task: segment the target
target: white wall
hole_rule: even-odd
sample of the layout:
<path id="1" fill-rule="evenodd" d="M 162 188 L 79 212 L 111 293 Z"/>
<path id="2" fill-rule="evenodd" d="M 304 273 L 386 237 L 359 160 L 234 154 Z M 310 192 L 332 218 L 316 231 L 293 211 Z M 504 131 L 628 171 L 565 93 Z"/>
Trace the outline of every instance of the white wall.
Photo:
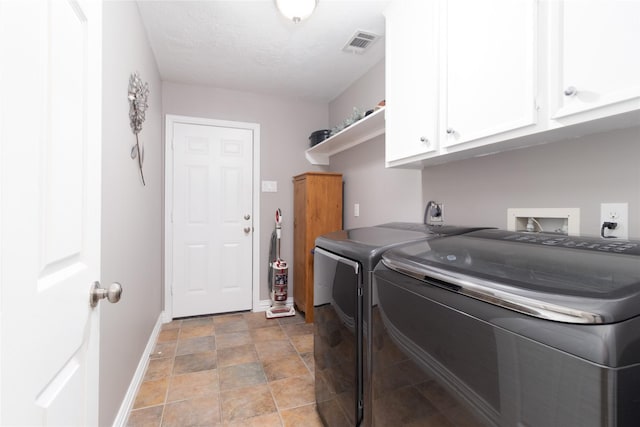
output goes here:
<path id="1" fill-rule="evenodd" d="M 162 189 L 161 88 L 160 77 L 141 22 L 136 2 L 104 2 L 103 43 L 103 175 L 102 222 L 102 267 L 101 282 L 105 286 L 116 280 L 123 285 L 122 300 L 116 304 L 101 303 L 100 384 L 100 426 L 112 425 L 161 310 L 162 271 L 161 254 L 161 193 Z M 129 126 L 127 92 L 130 73 L 138 71 L 143 80 L 150 84 L 149 107 L 139 138 L 145 147 L 144 173 L 147 186 L 142 186 L 136 161 L 130 158 L 130 150 L 136 139 Z"/>
<path id="2" fill-rule="evenodd" d="M 385 139 L 384 135 L 331 157 L 330 171 L 342 173 L 344 182 L 344 229 L 374 225 L 391 221 L 422 221 L 422 189 L 421 174 L 419 170 L 396 169 L 386 169 L 384 163 L 384 149 Z M 372 108 L 385 98 L 385 66 L 382 60 L 328 105 L 331 128 L 352 114 L 354 106 L 363 111 Z M 360 217 L 354 217 L 354 203 L 360 204 Z"/>
<path id="3" fill-rule="evenodd" d="M 581 235 L 598 235 L 600 228 L 600 202 L 628 202 L 630 219 L 629 227 L 630 237 L 640 238 L 640 128 L 636 127 L 591 135 L 575 139 L 512 151 L 424 168 L 422 175 L 424 200 L 434 199 L 444 203 L 444 218 L 446 223 L 489 226 L 506 228 L 507 208 L 580 208 Z"/>
<path id="4" fill-rule="evenodd" d="M 282 210 L 284 219 L 282 235 L 282 257 L 290 262 L 289 276 L 293 277 L 293 190 L 292 177 L 305 172 L 321 169 L 310 165 L 305 159 L 304 151 L 309 145 L 308 137 L 313 131 L 326 128 L 328 121 L 327 103 L 316 103 L 292 98 L 271 96 L 207 87 L 163 82 L 163 114 L 172 114 L 196 117 L 256 123 L 260 124 L 261 144 L 260 148 L 261 160 L 261 180 L 277 181 L 278 193 L 261 193 L 261 211 L 253 215 L 260 223 L 260 299 L 268 300 L 267 267 L 270 236 L 274 227 L 274 218 L 276 207 Z"/>

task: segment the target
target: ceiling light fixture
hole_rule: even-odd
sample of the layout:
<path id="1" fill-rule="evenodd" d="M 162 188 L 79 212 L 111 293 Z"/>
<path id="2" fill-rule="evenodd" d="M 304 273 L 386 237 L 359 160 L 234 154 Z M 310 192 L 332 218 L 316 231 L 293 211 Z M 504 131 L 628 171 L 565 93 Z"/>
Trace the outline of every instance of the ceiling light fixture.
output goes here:
<path id="1" fill-rule="evenodd" d="M 275 0 L 276 6 L 282 15 L 295 23 L 298 23 L 307 18 L 312 14 L 317 4 L 318 0 Z"/>

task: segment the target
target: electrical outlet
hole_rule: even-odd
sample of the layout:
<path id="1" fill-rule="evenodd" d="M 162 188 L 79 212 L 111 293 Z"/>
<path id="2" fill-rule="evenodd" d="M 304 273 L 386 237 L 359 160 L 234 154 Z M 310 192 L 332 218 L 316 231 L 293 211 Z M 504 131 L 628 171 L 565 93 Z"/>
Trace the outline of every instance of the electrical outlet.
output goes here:
<path id="1" fill-rule="evenodd" d="M 628 203 L 601 203 L 600 224 L 600 228 L 606 222 L 614 222 L 617 224 L 615 229 L 604 229 L 603 233 L 605 237 L 612 237 L 624 239 L 628 239 Z"/>

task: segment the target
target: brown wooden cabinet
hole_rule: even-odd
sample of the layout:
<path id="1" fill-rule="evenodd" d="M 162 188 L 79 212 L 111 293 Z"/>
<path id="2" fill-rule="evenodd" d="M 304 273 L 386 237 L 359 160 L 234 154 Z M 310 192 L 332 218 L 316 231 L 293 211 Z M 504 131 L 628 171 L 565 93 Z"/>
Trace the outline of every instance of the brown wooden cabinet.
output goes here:
<path id="1" fill-rule="evenodd" d="M 294 303 L 299 310 L 305 313 L 306 322 L 313 322 L 313 277 L 313 255 L 311 251 L 314 247 L 316 237 L 334 231 L 342 229 L 342 187 L 342 175 L 333 173 L 309 172 L 293 177 L 294 189 L 294 256 L 293 289 Z"/>

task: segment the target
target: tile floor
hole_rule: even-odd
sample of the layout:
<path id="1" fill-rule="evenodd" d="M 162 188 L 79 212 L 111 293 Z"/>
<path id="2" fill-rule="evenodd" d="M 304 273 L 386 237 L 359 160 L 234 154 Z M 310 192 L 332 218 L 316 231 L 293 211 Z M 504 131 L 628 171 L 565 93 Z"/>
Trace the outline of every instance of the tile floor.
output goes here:
<path id="1" fill-rule="evenodd" d="M 265 426 L 299 426 L 310 427 L 322 425 L 315 409 L 313 351 L 313 325 L 305 323 L 302 316 L 266 320 L 264 313 L 251 313 L 247 312 L 176 320 L 163 326 L 128 421 L 127 426 Z"/>

